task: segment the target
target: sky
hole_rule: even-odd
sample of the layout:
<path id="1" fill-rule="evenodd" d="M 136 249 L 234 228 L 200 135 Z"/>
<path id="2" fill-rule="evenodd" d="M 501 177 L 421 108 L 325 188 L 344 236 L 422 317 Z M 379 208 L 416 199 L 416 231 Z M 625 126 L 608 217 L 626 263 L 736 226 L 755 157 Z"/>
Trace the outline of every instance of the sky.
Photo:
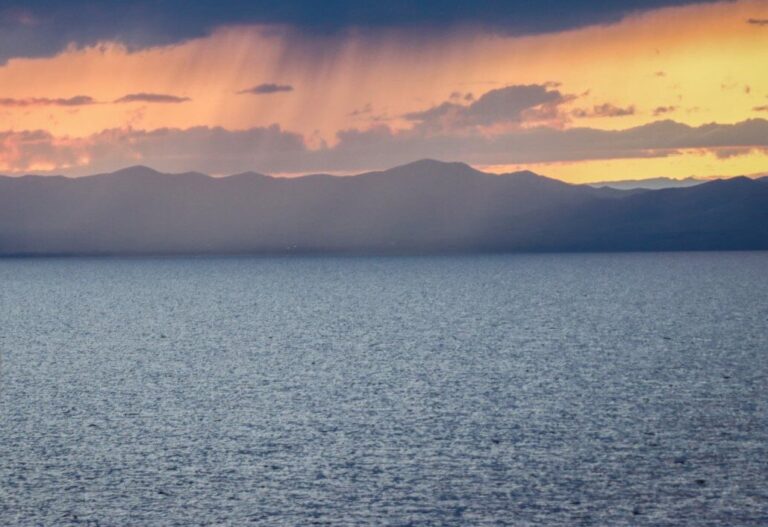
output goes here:
<path id="1" fill-rule="evenodd" d="M 198 171 L 218 176 L 249 171 L 280 175 L 315 173 L 347 174 L 386 168 L 423 158 L 466 162 L 480 169 L 499 173 L 527 169 L 573 183 L 663 177 L 722 177 L 768 174 L 768 0 L 689 3 L 683 0 L 399 1 L 361 3 L 350 0 L 263 2 L 157 0 L 132 2 L 122 0 L 0 1 L 0 173 L 86 175 L 139 164 L 170 172 Z"/>

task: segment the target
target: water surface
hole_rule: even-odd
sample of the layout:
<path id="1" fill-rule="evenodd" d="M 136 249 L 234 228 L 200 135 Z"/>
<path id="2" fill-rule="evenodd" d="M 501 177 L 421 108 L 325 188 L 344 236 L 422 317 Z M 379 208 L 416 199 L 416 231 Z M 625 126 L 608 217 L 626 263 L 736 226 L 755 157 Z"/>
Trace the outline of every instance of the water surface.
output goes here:
<path id="1" fill-rule="evenodd" d="M 563 525 L 641 525 L 768 525 L 768 253 L 688 254 L 547 255 L 387 258 L 0 259 L 0 525 Z"/>

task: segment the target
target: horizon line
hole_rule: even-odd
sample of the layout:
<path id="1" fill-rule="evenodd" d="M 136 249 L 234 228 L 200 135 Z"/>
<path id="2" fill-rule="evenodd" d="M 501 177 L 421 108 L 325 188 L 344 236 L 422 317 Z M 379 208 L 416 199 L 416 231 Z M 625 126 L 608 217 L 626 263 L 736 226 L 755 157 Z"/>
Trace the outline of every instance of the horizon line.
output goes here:
<path id="1" fill-rule="evenodd" d="M 297 179 L 315 177 L 349 178 L 385 172 L 427 162 L 443 165 L 462 165 L 479 173 L 494 176 L 506 176 L 527 173 L 573 185 L 606 186 L 619 183 L 638 183 L 656 181 L 680 182 L 693 181 L 703 183 L 711 181 L 732 179 L 742 177 L 757 179 L 768 176 L 768 171 L 745 174 L 704 176 L 692 175 L 682 177 L 662 176 L 650 176 L 646 178 L 632 178 L 598 179 L 575 183 L 515 165 L 515 170 L 498 171 L 488 170 L 488 165 L 479 164 L 475 165 L 461 161 L 447 161 L 431 158 L 421 158 L 386 168 L 381 168 L 358 171 L 287 172 L 263 172 L 256 170 L 250 170 L 233 173 L 210 173 L 192 169 L 183 171 L 163 171 L 141 163 L 126 166 L 109 171 L 101 171 L 80 175 L 57 173 L 31 172 L 27 173 L 0 173 L 0 178 L 16 179 L 25 178 L 62 178 L 70 180 L 112 175 L 132 170 L 141 169 L 168 176 L 203 176 L 213 179 L 223 179 L 249 175 L 275 179 Z"/>

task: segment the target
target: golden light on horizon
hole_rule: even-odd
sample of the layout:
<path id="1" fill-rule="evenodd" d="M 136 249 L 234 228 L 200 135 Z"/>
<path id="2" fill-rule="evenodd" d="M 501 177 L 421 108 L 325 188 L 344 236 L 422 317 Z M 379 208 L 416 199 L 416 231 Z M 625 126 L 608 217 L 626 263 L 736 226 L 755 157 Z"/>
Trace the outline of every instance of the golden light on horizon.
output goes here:
<path id="1" fill-rule="evenodd" d="M 480 170 L 500 174 L 524 170 L 530 170 L 536 173 L 575 184 L 627 180 L 637 180 L 664 177 L 672 179 L 684 179 L 690 177 L 705 179 L 739 176 L 758 177 L 768 176 L 768 152 L 754 150 L 744 154 L 722 157 L 710 152 L 690 150 L 663 157 L 628 159 L 591 160 L 575 162 L 563 162 L 478 166 Z"/>

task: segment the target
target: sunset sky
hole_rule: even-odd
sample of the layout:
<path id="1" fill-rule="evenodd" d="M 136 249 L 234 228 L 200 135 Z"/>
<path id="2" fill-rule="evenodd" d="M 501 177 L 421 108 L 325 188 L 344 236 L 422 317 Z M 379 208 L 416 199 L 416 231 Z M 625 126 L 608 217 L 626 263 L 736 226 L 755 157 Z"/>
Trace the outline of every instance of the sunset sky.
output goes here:
<path id="1" fill-rule="evenodd" d="M 29 173 L 83 175 L 143 164 L 164 171 L 198 171 L 218 175 L 250 171 L 285 175 L 319 172 L 344 174 L 389 167 L 422 158 L 464 162 L 494 172 L 527 169 L 572 182 L 661 177 L 713 177 L 768 174 L 768 0 L 693 3 L 673 0 L 496 2 L 381 2 L 379 6 L 340 0 L 277 3 L 225 2 L 220 3 L 84 1 L 0 2 L 0 172 L 11 176 Z"/>

